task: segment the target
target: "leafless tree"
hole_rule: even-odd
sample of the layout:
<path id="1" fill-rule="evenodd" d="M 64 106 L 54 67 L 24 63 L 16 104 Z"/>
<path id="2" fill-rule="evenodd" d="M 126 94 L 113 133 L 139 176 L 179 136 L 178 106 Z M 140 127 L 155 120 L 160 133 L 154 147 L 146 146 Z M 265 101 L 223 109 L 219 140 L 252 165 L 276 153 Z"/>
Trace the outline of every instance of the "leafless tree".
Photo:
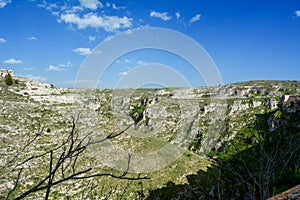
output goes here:
<path id="1" fill-rule="evenodd" d="M 253 141 L 252 147 L 246 150 L 241 148 L 233 142 L 230 142 L 236 152 L 235 158 L 234 162 L 224 162 L 220 161 L 221 168 L 226 169 L 230 169 L 233 177 L 238 181 L 244 184 L 247 189 L 246 199 L 266 199 L 273 195 L 276 188 L 272 187 L 272 182 L 277 178 L 281 178 L 287 172 L 293 170 L 294 165 L 299 167 L 299 163 L 292 162 L 299 158 L 300 150 L 300 145 L 299 147 L 300 139 L 299 134 L 289 133 L 292 131 L 285 128 L 287 124 L 283 123 L 282 126 L 275 130 L 270 131 L 265 127 L 261 127 L 267 125 L 262 123 L 263 119 L 257 119 L 253 128 L 248 122 L 248 132 L 251 133 L 252 143 Z M 220 200 L 225 198 L 219 196 L 227 193 L 222 190 L 217 192 Z"/>
<path id="2" fill-rule="evenodd" d="M 8 163 L 9 166 L 12 163 L 17 162 L 14 166 L 14 170 L 18 170 L 17 176 L 14 182 L 14 187 L 7 193 L 6 199 L 10 199 L 12 195 L 14 199 L 21 199 L 29 195 L 39 191 L 45 191 L 45 199 L 48 199 L 53 187 L 68 181 L 76 181 L 84 179 L 91 180 L 96 177 L 104 177 L 102 176 L 111 177 L 117 179 L 125 179 L 129 181 L 148 179 L 148 177 L 139 175 L 135 176 L 128 174 L 131 158 L 130 153 L 128 156 L 127 168 L 124 172 L 118 175 L 113 173 L 99 173 L 91 167 L 81 168 L 84 166 L 80 166 L 79 161 L 82 157 L 88 146 L 102 142 L 116 137 L 124 133 L 134 124 L 131 124 L 119 133 L 107 135 L 105 138 L 97 141 L 92 141 L 91 136 L 93 132 L 90 132 L 81 138 L 79 132 L 76 127 L 80 115 L 72 118 L 72 127 L 66 138 L 57 146 L 52 148 L 44 153 L 33 155 L 20 161 L 16 161 L 20 153 L 26 150 L 26 148 L 36 140 L 43 131 L 43 127 L 40 127 L 38 133 L 33 138 L 28 140 L 24 146 Z M 23 166 L 31 162 L 41 158 L 48 163 L 48 172 L 43 175 L 41 179 L 37 181 L 28 189 L 17 194 L 14 193 L 19 185 L 23 174 L 24 168 Z M 82 197 L 90 196 L 95 186 L 90 181 L 85 189 L 82 193 Z M 112 187 L 109 191 L 113 191 Z"/>

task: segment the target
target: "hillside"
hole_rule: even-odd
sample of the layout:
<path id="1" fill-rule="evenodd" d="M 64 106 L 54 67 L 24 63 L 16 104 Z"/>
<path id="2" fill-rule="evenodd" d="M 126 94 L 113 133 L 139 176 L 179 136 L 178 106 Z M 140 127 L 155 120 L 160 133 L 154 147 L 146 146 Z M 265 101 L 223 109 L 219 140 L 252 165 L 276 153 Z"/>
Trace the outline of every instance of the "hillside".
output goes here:
<path id="1" fill-rule="evenodd" d="M 49 175 L 41 185 L 46 188 L 29 194 L 25 197 L 44 200 L 48 183 L 53 183 L 83 170 L 86 178 L 71 179 L 52 186 L 49 195 L 53 198 L 92 199 L 126 199 L 168 199 L 172 198 L 187 199 L 203 198 L 208 199 L 230 199 L 230 195 L 240 199 L 246 195 L 269 197 L 299 183 L 299 148 L 300 110 L 299 100 L 300 90 L 300 81 L 251 81 L 215 87 L 155 89 L 102 90 L 57 88 L 51 85 L 20 77 L 13 77 L 16 81 L 10 87 L 0 80 L 0 102 L 1 106 L 0 127 L 0 197 L 12 199 L 33 188 L 42 180 Z M 264 152 L 277 151 L 276 155 L 271 155 L 274 163 L 267 163 L 272 170 L 268 176 L 273 177 L 266 187 L 256 181 L 262 176 L 256 175 L 257 170 L 267 170 L 254 161 L 264 156 L 263 154 L 255 158 L 247 156 L 261 150 L 261 144 Z M 49 170 L 55 169 L 56 164 L 61 164 L 55 173 L 48 175 Z M 258 190 L 268 188 L 267 194 L 260 194 Z M 245 163 L 250 173 L 242 174 Z M 282 173 L 289 174 L 290 179 L 284 180 Z M 238 189 L 229 191 L 229 186 Z M 281 147 L 274 150 L 274 144 Z M 276 163 L 280 157 L 283 163 Z M 106 174 L 103 176 L 92 176 L 96 174 Z M 114 179 L 111 174 L 118 175 Z M 66 154 L 65 161 L 61 162 Z"/>

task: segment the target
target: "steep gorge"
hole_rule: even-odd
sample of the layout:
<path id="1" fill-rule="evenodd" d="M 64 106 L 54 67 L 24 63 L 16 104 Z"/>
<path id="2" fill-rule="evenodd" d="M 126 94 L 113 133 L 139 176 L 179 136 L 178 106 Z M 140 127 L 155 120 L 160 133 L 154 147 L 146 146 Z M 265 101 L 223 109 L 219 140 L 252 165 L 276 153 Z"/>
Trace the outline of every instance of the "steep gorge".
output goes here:
<path id="1" fill-rule="evenodd" d="M 46 173 L 48 167 L 47 158 L 36 159 L 24 165 L 20 165 L 24 159 L 40 154 L 58 146 L 72 128 L 72 117 L 80 113 L 77 128 L 81 138 L 92 131 L 92 139 L 98 139 L 114 133 L 118 133 L 133 123 L 136 123 L 123 134 L 109 140 L 112 144 L 119 147 L 125 151 L 133 153 L 146 153 L 158 151 L 169 144 L 181 146 L 187 151 L 180 152 L 177 160 L 168 160 L 163 168 L 153 172 L 144 172 L 151 179 L 142 181 L 142 185 L 137 182 L 132 182 L 126 189 L 124 180 L 112 180 L 108 178 L 101 178 L 64 183 L 53 188 L 52 196 L 56 198 L 67 196 L 77 198 L 81 195 L 85 185 L 99 183 L 93 190 L 92 194 L 96 197 L 105 196 L 110 190 L 112 199 L 117 199 L 125 188 L 124 197 L 137 198 L 143 197 L 163 198 L 161 192 L 167 194 L 171 191 L 175 198 L 177 193 L 182 198 L 190 192 L 212 199 L 217 198 L 217 185 L 213 182 L 208 182 L 205 186 L 203 177 L 216 176 L 218 170 L 228 169 L 214 167 L 216 160 L 220 160 L 224 163 L 232 164 L 241 152 L 245 152 L 254 147 L 258 142 L 250 132 L 256 132 L 253 126 L 257 121 L 265 122 L 264 126 L 269 133 L 283 126 L 289 126 L 295 130 L 299 130 L 299 108 L 300 82 L 294 81 L 253 81 L 213 87 L 190 88 L 119 90 L 81 90 L 59 88 L 20 77 L 16 77 L 20 82 L 8 87 L 1 81 L 0 86 L 0 102 L 1 106 L 0 131 L 1 140 L 0 149 L 0 174 L 1 193 L 5 197 L 9 191 L 13 189 L 19 168 L 24 168 L 18 187 L 12 195 L 16 195 L 32 185 Z M 107 167 L 114 165 L 110 151 L 104 146 L 97 148 L 97 153 L 86 153 L 80 161 L 80 167 L 91 166 L 98 171 L 120 173 Z M 134 156 L 129 171 L 141 171 L 158 167 L 155 162 L 138 167 L 134 166 Z M 37 139 L 27 146 L 23 146 L 34 137 Z M 31 196 L 43 197 L 42 191 Z M 202 187 L 190 190 L 197 183 Z M 233 150 L 233 143 L 239 145 L 237 150 Z M 106 186 L 102 195 L 101 185 Z M 262 116 L 267 118 L 258 118 Z"/>

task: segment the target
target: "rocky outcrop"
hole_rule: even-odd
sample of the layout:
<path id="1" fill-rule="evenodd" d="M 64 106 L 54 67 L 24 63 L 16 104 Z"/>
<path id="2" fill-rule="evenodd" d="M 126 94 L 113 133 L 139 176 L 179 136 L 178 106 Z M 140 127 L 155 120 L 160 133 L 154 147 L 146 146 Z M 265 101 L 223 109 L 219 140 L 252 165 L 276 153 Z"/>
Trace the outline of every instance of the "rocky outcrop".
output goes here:
<path id="1" fill-rule="evenodd" d="M 11 74 L 9 75 L 13 76 L 13 70 L 1 69 L 0 70 L 0 79 L 5 77 L 6 75 Z"/>

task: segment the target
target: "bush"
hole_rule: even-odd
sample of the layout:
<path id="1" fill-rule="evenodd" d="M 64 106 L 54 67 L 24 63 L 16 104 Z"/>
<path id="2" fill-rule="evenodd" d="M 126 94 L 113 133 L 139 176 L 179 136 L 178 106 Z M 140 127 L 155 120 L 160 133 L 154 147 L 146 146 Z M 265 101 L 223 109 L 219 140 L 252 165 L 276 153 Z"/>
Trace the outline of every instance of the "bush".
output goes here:
<path id="1" fill-rule="evenodd" d="M 11 75 L 9 74 L 8 73 L 5 77 L 5 82 L 7 86 L 8 84 L 8 86 L 13 84 L 13 80 Z"/>

